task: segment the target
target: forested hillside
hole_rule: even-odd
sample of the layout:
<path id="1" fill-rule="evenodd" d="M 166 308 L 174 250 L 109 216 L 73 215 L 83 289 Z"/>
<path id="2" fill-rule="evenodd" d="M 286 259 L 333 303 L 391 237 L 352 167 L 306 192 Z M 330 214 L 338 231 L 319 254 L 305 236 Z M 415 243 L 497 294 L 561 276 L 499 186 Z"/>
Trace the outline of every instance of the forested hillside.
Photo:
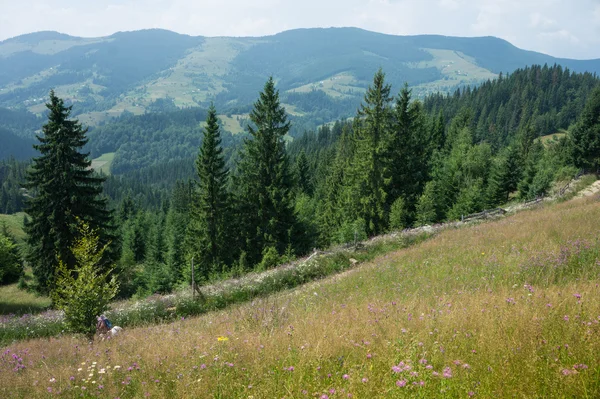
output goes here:
<path id="1" fill-rule="evenodd" d="M 295 120 L 288 115 L 271 78 L 248 114 L 248 133 L 234 136 L 224 131 L 213 107 L 208 111 L 193 109 L 125 117 L 91 131 L 89 147 L 93 154 L 117 151 L 111 174 L 104 183 L 104 193 L 110 197 L 119 239 L 118 268 L 123 296 L 167 291 L 189 278 L 186 270 L 193 255 L 199 263 L 199 282 L 227 273 L 239 274 L 255 268 L 264 269 L 314 248 L 361 239 L 393 230 L 451 220 L 512 201 L 530 199 L 548 193 L 555 181 L 568 180 L 581 170 L 597 171 L 600 147 L 596 132 L 600 123 L 600 82 L 594 75 L 574 73 L 559 66 L 532 66 L 474 88 L 460 89 L 449 95 L 430 95 L 423 102 L 414 99 L 409 86 L 391 87 L 383 70 L 376 73 L 353 120 L 330 123 L 287 142 Z M 14 181 L 22 176 L 24 166 L 13 161 L 4 168 L 17 168 L 3 182 L 6 211 L 20 211 L 24 193 L 17 191 Z M 564 131 L 559 140 L 542 142 L 539 137 Z M 203 185 L 214 178 L 213 189 Z M 201 149 L 195 164 L 190 158 Z"/>
<path id="2" fill-rule="evenodd" d="M 19 159 L 26 159 L 30 158 L 35 154 L 32 146 L 34 143 L 35 132 L 39 130 L 41 126 L 41 119 L 26 111 L 11 110 L 4 108 L 0 108 L 0 141 L 2 144 L 0 147 L 0 160 L 12 157 Z"/>
<path id="3" fill-rule="evenodd" d="M 26 109 L 37 114 L 44 112 L 44 99 L 51 88 L 69 104 L 74 104 L 73 112 L 87 125 L 96 125 L 128 111 L 137 114 L 152 112 L 166 103 L 178 108 L 195 107 L 207 108 L 213 101 L 221 113 L 251 107 L 256 94 L 270 75 L 275 78 L 285 103 L 302 109 L 299 116 L 331 122 L 334 118 L 350 116 L 354 111 L 335 112 L 334 108 L 345 107 L 350 100 L 355 107 L 369 84 L 373 71 L 380 67 L 387 71 L 387 79 L 395 88 L 406 82 L 414 89 L 414 96 L 420 98 L 439 91 L 450 92 L 459 87 L 476 85 L 501 73 L 510 73 L 527 65 L 559 64 L 577 72 L 600 72 L 600 61 L 559 59 L 543 54 L 519 49 L 507 42 L 493 37 L 463 38 L 431 35 L 411 36 L 386 35 L 354 28 L 330 28 L 326 29 L 299 29 L 259 38 L 249 37 L 227 38 L 192 37 L 158 29 L 116 33 L 110 36 L 97 38 L 79 38 L 52 32 L 40 32 L 21 36 L 0 42 L 0 106 Z M 315 98 L 305 96 L 314 90 L 327 94 L 329 115 L 323 115 L 323 107 L 315 108 Z"/>

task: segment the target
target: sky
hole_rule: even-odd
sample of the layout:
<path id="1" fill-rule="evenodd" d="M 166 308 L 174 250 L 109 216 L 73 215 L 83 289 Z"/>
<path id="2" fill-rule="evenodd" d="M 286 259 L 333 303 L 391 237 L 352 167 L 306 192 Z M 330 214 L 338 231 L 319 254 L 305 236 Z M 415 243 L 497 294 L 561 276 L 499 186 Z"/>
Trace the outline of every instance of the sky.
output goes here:
<path id="1" fill-rule="evenodd" d="M 457 36 L 496 36 L 507 40 L 520 48 L 537 51 L 559 57 L 583 59 L 600 58 L 600 0 L 169 0 L 0 0 L 0 40 L 35 31 L 52 30 L 76 36 L 91 37 L 106 36 L 118 31 L 126 31 L 150 28 L 162 28 L 189 35 L 216 36 L 264 36 L 295 28 L 352 26 L 383 33 L 399 35 L 438 34 Z"/>

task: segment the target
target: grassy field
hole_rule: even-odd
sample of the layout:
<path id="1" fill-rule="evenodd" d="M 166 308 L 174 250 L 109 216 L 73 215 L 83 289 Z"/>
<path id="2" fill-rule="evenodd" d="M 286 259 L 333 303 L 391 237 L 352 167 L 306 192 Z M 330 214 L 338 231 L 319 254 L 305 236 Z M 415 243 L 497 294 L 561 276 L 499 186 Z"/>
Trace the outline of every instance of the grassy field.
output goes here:
<path id="1" fill-rule="evenodd" d="M 365 92 L 365 88 L 361 86 L 354 76 L 350 73 L 341 73 L 318 82 L 307 84 L 294 89 L 288 90 L 288 92 L 308 93 L 314 90 L 321 90 L 330 96 L 335 98 L 350 97 L 356 95 L 361 95 Z"/>
<path id="2" fill-rule="evenodd" d="M 240 114 L 238 115 L 233 115 L 229 116 L 225 115 L 218 115 L 218 119 L 219 118 L 223 124 L 223 128 L 227 131 L 233 134 L 237 134 L 245 132 L 245 125 L 248 121 L 249 115 L 247 114 Z"/>
<path id="3" fill-rule="evenodd" d="M 411 65 L 416 68 L 425 68 L 434 67 L 440 70 L 443 76 L 442 79 L 418 85 L 413 88 L 414 94 L 419 97 L 423 97 L 429 94 L 440 91 L 445 92 L 459 85 L 469 85 L 474 86 L 485 80 L 497 78 L 497 75 L 488 70 L 478 66 L 475 60 L 458 51 L 435 49 L 424 49 L 433 56 L 433 60 L 416 63 Z"/>
<path id="4" fill-rule="evenodd" d="M 27 314 L 33 314 L 38 313 L 46 309 L 50 306 L 51 302 L 49 298 L 35 295 L 26 291 L 19 289 L 16 283 L 11 285 L 0 286 L 0 315 L 16 314 L 20 315 Z"/>
<path id="5" fill-rule="evenodd" d="M 552 143 L 557 141 L 562 138 L 566 136 L 567 132 L 558 132 L 556 133 L 540 137 L 539 139 L 542 143 L 543 145 L 547 147 L 548 146 Z"/>
<path id="6" fill-rule="evenodd" d="M 113 340 L 90 343 L 70 336 L 17 343 L 4 349 L 0 366 L 0 397 L 39 398 L 59 393 L 61 397 L 136 398 L 276 398 L 519 397 L 600 397 L 600 309 L 598 224 L 600 204 L 596 196 L 523 212 L 497 221 L 456 230 L 448 230 L 419 245 L 385 255 L 352 271 L 293 290 L 207 315 L 170 324 L 129 330 Z"/>
<path id="7" fill-rule="evenodd" d="M 110 168 L 115 156 L 114 152 L 110 153 L 106 153 L 97 158 L 93 159 L 91 167 L 95 170 L 104 174 L 109 175 L 110 173 Z"/>
<path id="8" fill-rule="evenodd" d="M 5 223 L 7 227 L 9 232 L 20 242 L 24 241 L 25 235 L 23 228 L 23 221 L 25 216 L 25 212 L 20 212 L 13 214 L 8 215 L 6 214 L 0 214 L 0 225 Z"/>

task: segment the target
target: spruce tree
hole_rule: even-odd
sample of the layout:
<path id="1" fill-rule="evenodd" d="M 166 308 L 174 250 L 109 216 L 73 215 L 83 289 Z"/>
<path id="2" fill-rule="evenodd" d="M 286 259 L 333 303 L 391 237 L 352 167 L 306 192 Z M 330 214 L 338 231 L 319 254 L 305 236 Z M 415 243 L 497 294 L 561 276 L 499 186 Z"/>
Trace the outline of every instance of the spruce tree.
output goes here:
<path id="1" fill-rule="evenodd" d="M 348 189 L 346 193 L 353 205 L 349 215 L 352 220 L 363 219 L 366 223 L 368 235 L 376 235 L 387 229 L 387 218 L 386 203 L 389 185 L 389 162 L 386 158 L 388 137 L 390 129 L 391 117 L 390 103 L 392 99 L 390 95 L 391 86 L 385 83 L 385 75 L 380 69 L 374 76 L 373 83 L 368 89 L 364 97 L 364 101 L 359 110 L 355 125 L 356 150 L 350 168 Z"/>
<path id="2" fill-rule="evenodd" d="M 43 134 L 37 137 L 40 143 L 33 147 L 42 154 L 33 160 L 33 164 L 27 175 L 26 187 L 33 196 L 28 201 L 26 211 L 31 219 L 25 226 L 29 248 L 28 260 L 32 267 L 40 292 L 47 293 L 54 288 L 55 272 L 60 260 L 69 271 L 77 264 L 71 248 L 79 239 L 78 220 L 89 225 L 91 229 L 98 231 L 100 243 L 103 245 L 112 240 L 111 212 L 107 210 L 107 200 L 101 196 L 103 178 L 96 176 L 87 154 L 79 152 L 81 148 L 87 143 L 86 130 L 77 120 L 70 120 L 71 107 L 66 107 L 63 101 L 50 91 L 50 101 L 46 105 L 49 110 L 48 121 L 43 127 Z M 105 258 L 112 256 L 111 251 L 105 251 Z"/>
<path id="3" fill-rule="evenodd" d="M 303 148 L 296 161 L 296 177 L 297 185 L 301 192 L 306 194 L 312 197 L 313 189 L 310 173 L 310 168 L 306 154 Z"/>
<path id="4" fill-rule="evenodd" d="M 590 171 L 598 172 L 600 168 L 600 87 L 597 87 L 591 94 L 579 119 L 576 125 L 572 130 L 570 136 L 573 160 L 576 166 L 584 169 Z"/>
<path id="5" fill-rule="evenodd" d="M 200 271 L 199 275 L 206 275 L 212 270 L 220 267 L 226 261 L 226 235 L 227 229 L 226 225 L 229 214 L 228 195 L 226 189 L 228 173 L 222 152 L 220 134 L 215 106 L 211 106 L 208 115 L 203 134 L 203 141 L 196 160 L 197 184 L 196 189 L 193 194 L 191 214 L 186 237 L 190 254 L 195 257 L 195 263 Z"/>
<path id="6" fill-rule="evenodd" d="M 290 128 L 285 111 L 279 100 L 279 93 L 271 76 L 266 83 L 250 115 L 251 123 L 248 127 L 249 138 L 245 140 L 238 167 L 238 174 L 235 178 L 237 210 L 241 244 L 247 254 L 247 260 L 255 265 L 260 259 L 264 249 L 274 247 L 281 254 L 288 248 L 296 221 L 293 208 L 292 197 L 293 180 L 289 168 L 289 162 L 285 147 L 284 137 Z"/>
<path id="7" fill-rule="evenodd" d="M 414 207 L 422 192 L 428 174 L 427 165 L 430 153 L 440 145 L 442 137 L 430 137 L 426 132 L 426 125 L 421 103 L 417 101 L 411 103 L 411 91 L 405 83 L 396 101 L 394 112 L 394 120 L 389 141 L 388 154 L 390 165 L 390 185 L 388 203 L 390 207 L 399 197 L 403 197 L 407 204 L 406 216 L 409 223 L 414 219 Z M 443 133 L 436 131 L 434 135 Z M 437 129 L 443 130 L 443 125 Z"/>

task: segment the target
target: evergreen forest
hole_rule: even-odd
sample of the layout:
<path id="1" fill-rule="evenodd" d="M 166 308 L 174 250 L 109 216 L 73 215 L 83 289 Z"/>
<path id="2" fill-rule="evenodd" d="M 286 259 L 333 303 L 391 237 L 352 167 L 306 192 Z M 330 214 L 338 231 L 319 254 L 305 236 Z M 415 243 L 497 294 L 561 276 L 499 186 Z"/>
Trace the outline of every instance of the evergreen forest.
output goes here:
<path id="1" fill-rule="evenodd" d="M 70 113 L 72 108 L 51 92 L 46 120 L 27 121 L 45 126 L 37 136 L 33 153 L 0 161 L 0 213 L 27 212 L 27 260 L 36 276 L 32 288 L 44 293 L 52 289 L 58 266 L 56 252 L 68 269 L 73 263 L 72 246 L 77 240 L 82 222 L 99 233 L 99 242 L 106 247 L 101 264 L 113 264 L 121 298 L 169 292 L 190 282 L 190 265 L 193 257 L 197 284 L 252 271 L 268 269 L 320 248 L 356 241 L 405 228 L 461 219 L 468 214 L 546 195 L 557 181 L 569 180 L 581 171 L 597 172 L 600 166 L 600 80 L 591 73 L 576 73 L 560 66 L 534 65 L 472 87 L 460 88 L 450 94 L 435 94 L 416 100 L 409 86 L 391 87 L 383 70 L 376 71 L 361 103 L 336 103 L 351 108 L 353 117 L 319 125 L 288 116 L 273 77 L 267 80 L 250 110 L 245 134 L 225 133 L 214 104 L 207 109 L 192 108 L 138 116 L 126 115 L 110 126 L 100 126 L 88 132 Z M 121 158 L 112 165 L 110 176 L 92 170 L 89 156 L 113 151 L 120 146 Z M 315 92 L 303 106 L 316 112 L 325 98 Z M 341 119 L 343 110 L 322 116 L 322 123 L 332 116 Z"/>

